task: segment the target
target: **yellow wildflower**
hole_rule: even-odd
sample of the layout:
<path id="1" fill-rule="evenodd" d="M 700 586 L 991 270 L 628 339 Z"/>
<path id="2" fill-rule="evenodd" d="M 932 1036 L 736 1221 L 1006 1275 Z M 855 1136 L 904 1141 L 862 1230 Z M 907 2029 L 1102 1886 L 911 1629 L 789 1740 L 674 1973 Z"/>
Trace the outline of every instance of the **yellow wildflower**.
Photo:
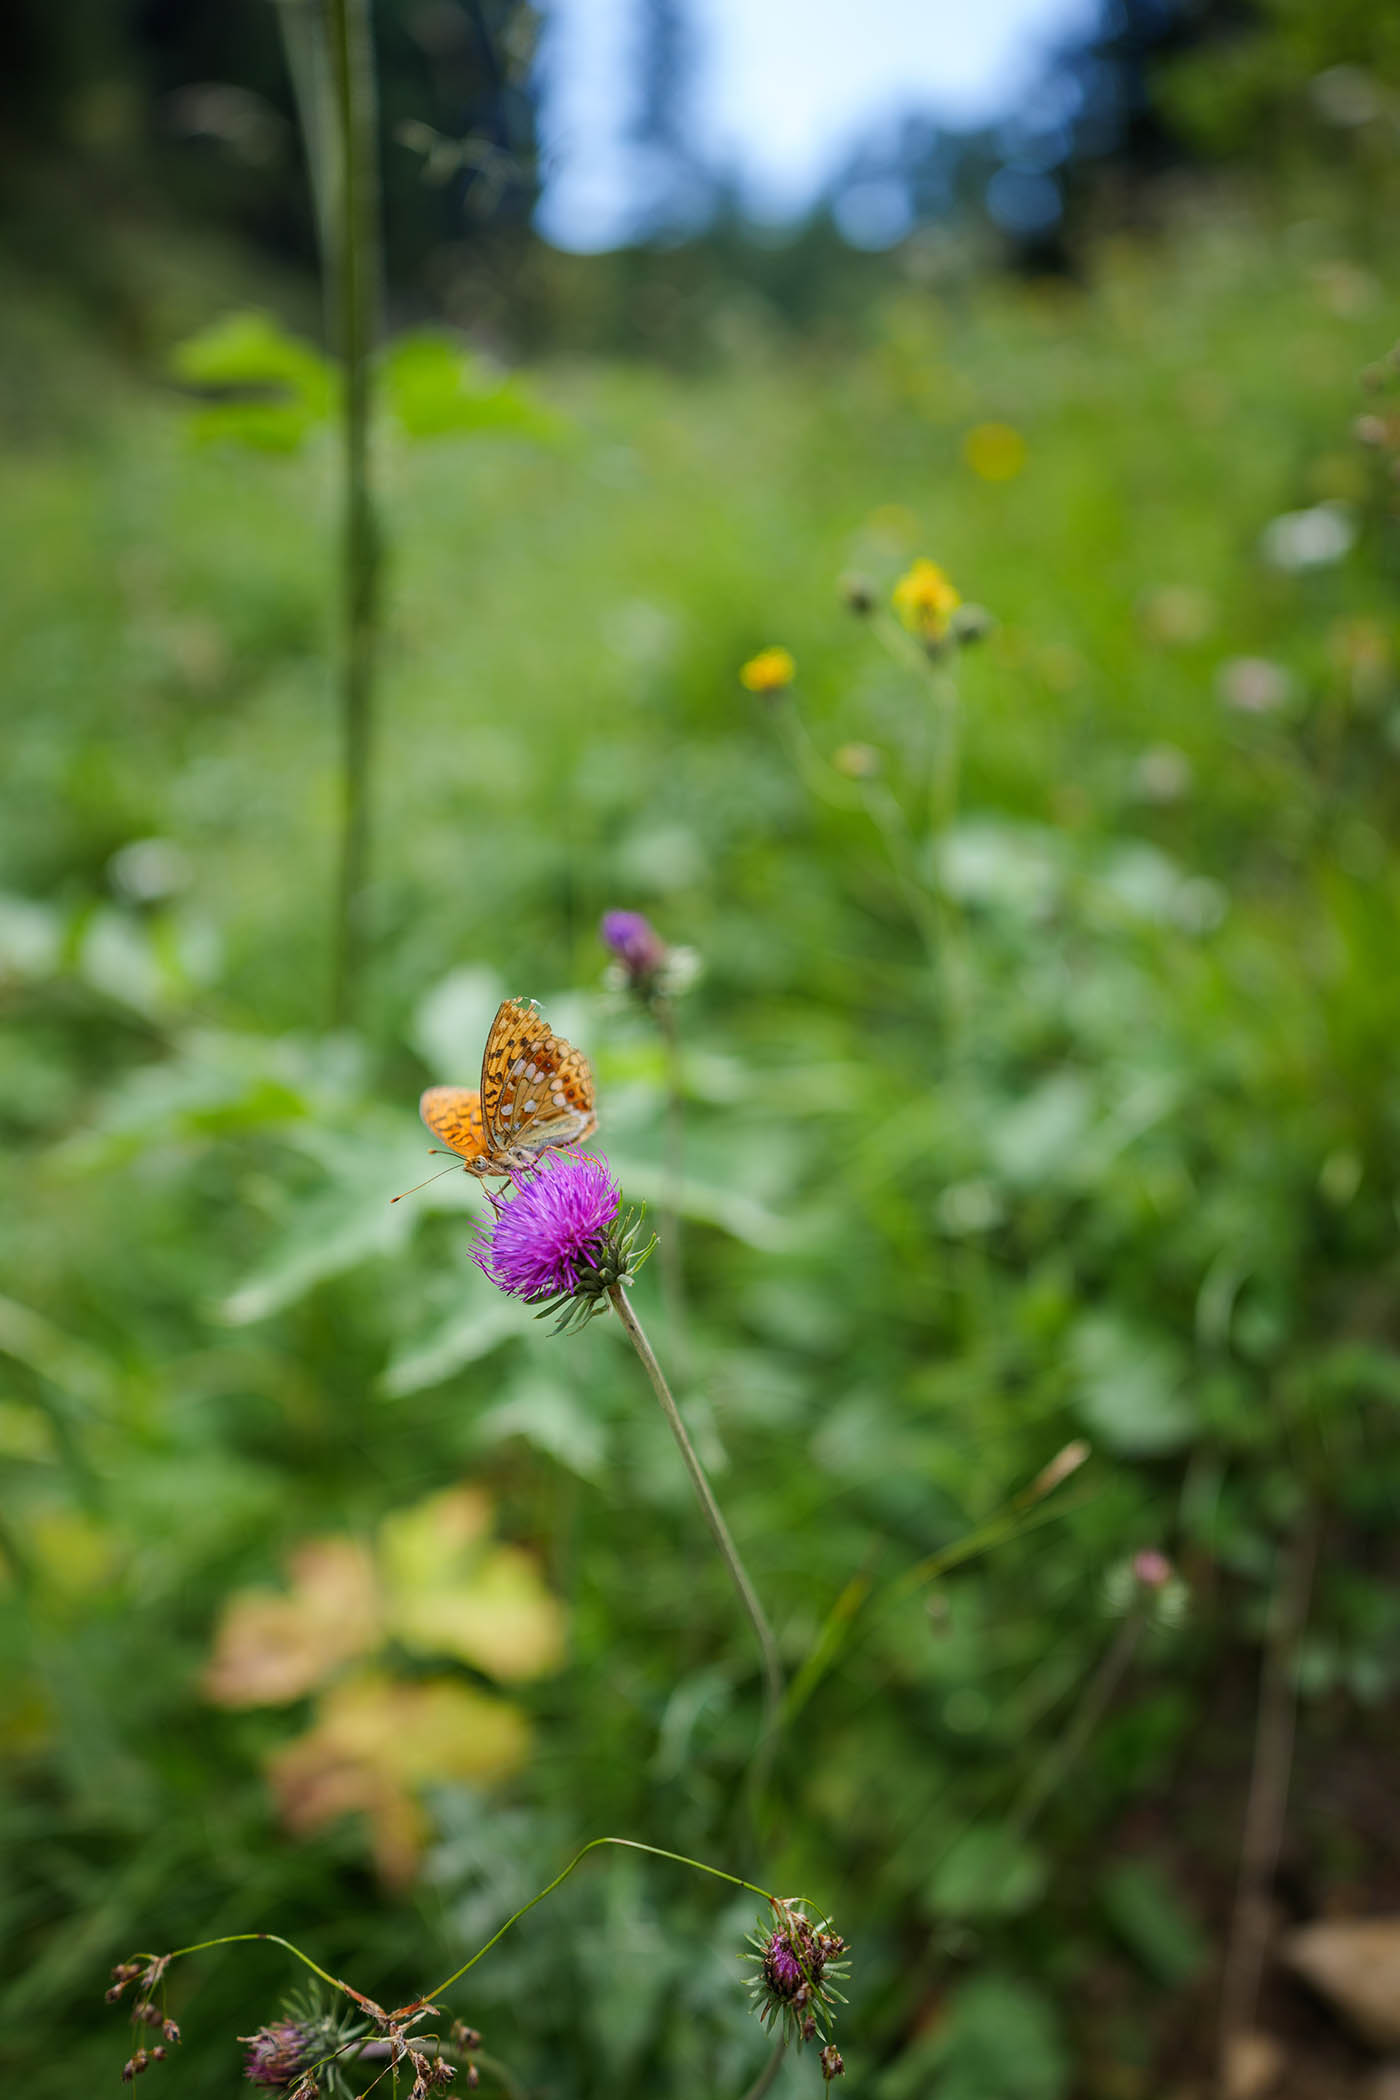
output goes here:
<path id="1" fill-rule="evenodd" d="M 947 634 L 951 615 L 961 602 L 960 594 L 942 569 L 929 559 L 920 556 L 894 586 L 892 602 L 904 626 L 927 642 L 941 641 Z"/>
<path id="2" fill-rule="evenodd" d="M 743 665 L 739 673 L 740 680 L 746 689 L 756 694 L 772 694 L 782 690 L 792 683 L 796 673 L 795 660 L 788 650 L 779 646 L 771 646 L 762 650 Z"/>

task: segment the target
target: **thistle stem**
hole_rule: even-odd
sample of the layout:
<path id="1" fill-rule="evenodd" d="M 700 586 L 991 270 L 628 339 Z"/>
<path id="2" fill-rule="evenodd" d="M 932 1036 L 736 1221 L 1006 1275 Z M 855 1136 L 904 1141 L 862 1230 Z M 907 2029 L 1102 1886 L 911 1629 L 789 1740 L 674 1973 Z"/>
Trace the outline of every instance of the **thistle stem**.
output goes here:
<path id="1" fill-rule="evenodd" d="M 685 1314 L 684 1264 L 681 1239 L 680 1206 L 684 1164 L 684 1097 L 682 1064 L 675 1011 L 671 1000 L 663 996 L 655 1002 L 656 1021 L 664 1044 L 666 1061 L 666 1106 L 664 1176 L 660 1217 L 659 1254 L 663 1295 L 672 1342 L 677 1351 L 683 1380 L 689 1376 L 689 1351 Z"/>
<path id="2" fill-rule="evenodd" d="M 787 2043 L 785 2037 L 780 2037 L 767 2063 L 743 2096 L 743 2100 L 761 2100 L 770 2091 L 785 2058 Z"/>
<path id="3" fill-rule="evenodd" d="M 762 1746 L 771 1751 L 783 1699 L 784 1677 L 775 1638 L 727 1526 L 658 1361 L 621 1284 L 610 1288 L 609 1299 L 649 1378 L 680 1452 L 707 1524 L 756 1635 L 762 1660 L 765 1690 L 765 1713 Z"/>
<path id="4" fill-rule="evenodd" d="M 1026 1834 L 1075 1764 L 1095 1732 L 1133 1658 L 1148 1619 L 1145 1608 L 1140 1607 L 1125 1618 L 1085 1686 L 1065 1731 L 1034 1771 L 1008 1819 L 1011 1828 L 1021 1837 Z"/>
<path id="5" fill-rule="evenodd" d="M 363 963 L 365 895 L 369 868 L 373 689 L 377 635 L 380 553 L 372 496 L 370 457 L 371 368 L 379 287 L 379 229 L 374 130 L 375 95 L 369 0 L 326 0 L 335 166 L 330 229 L 335 251 L 324 259 L 333 293 L 333 332 L 343 364 L 341 424 L 343 503 L 340 573 L 340 689 L 343 754 L 340 860 L 337 885 L 332 1016 L 338 1025 L 352 1018 Z"/>

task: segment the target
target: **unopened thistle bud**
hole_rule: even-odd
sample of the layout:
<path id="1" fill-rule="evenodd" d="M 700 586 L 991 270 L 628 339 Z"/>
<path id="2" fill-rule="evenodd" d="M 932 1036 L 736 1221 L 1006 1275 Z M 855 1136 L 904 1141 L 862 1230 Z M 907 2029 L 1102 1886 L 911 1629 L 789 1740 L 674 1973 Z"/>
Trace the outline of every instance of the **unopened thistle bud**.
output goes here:
<path id="1" fill-rule="evenodd" d="M 299 2080 L 298 2090 L 316 2090 L 308 2067 L 338 2041 L 340 2033 L 333 2022 L 287 2018 L 259 2028 L 254 2034 L 239 2038 L 247 2048 L 244 2071 L 245 2080 L 255 2085 L 286 2089 Z"/>
<path id="2" fill-rule="evenodd" d="M 755 2010 L 766 2028 L 780 2023 L 786 2038 L 796 2044 L 828 2035 L 835 2018 L 835 2003 L 845 2001 L 834 1980 L 846 1975 L 849 1965 L 844 1959 L 846 1941 L 827 1929 L 827 1920 L 816 1926 L 798 1903 L 776 1899 L 773 1904 L 773 1921 L 749 1936 L 755 1952 L 747 1957 L 758 1965 L 750 1987 Z"/>

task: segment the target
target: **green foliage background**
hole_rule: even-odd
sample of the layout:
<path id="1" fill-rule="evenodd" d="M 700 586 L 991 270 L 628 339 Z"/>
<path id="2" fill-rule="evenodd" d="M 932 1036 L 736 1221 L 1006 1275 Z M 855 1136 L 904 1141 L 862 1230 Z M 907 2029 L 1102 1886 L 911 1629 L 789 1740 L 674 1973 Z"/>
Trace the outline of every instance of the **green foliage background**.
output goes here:
<path id="1" fill-rule="evenodd" d="M 603 1148 L 633 1197 L 659 1197 L 664 1061 L 647 1023 L 601 993 L 600 911 L 636 905 L 706 962 L 685 1008 L 687 1337 L 667 1335 L 652 1265 L 637 1290 L 795 1672 L 853 1576 L 880 1588 L 987 1520 L 1073 1437 L 1095 1449 L 1039 1522 L 923 1595 L 859 1620 L 782 1752 L 777 1883 L 830 1905 L 857 1956 L 842 2044 L 857 2087 L 884 2100 L 1146 2096 L 1218 1972 L 1250 1752 L 1257 1656 L 1282 1543 L 1312 1525 L 1323 1543 L 1301 1674 L 1305 1773 L 1394 1737 L 1399 1360 L 1395 1322 L 1396 547 L 1393 484 L 1351 437 L 1360 373 L 1400 328 L 1400 282 L 1325 212 L 1287 231 L 1224 211 L 1146 252 L 1106 247 L 1089 290 L 1034 284 L 939 297 L 893 275 L 842 349 L 798 345 L 746 306 L 703 372 L 545 360 L 530 377 L 540 414 L 419 445 L 385 414 L 378 453 L 391 560 L 376 793 L 375 967 L 360 1035 L 324 1035 L 336 756 L 326 659 L 335 480 L 323 425 L 283 456 L 198 437 L 186 405 L 126 373 L 29 279 L 12 283 L 30 316 L 3 379 L 9 444 L 0 580 L 4 1278 L 0 1305 L 6 2054 L 33 2100 L 115 2079 L 125 2029 L 99 2002 L 108 1963 L 141 1947 L 267 1926 L 390 2004 L 460 1960 L 588 1838 L 612 1830 L 750 1870 L 734 1799 L 758 1711 L 754 1660 L 649 1397 L 610 1322 L 557 1342 L 494 1300 L 466 1257 L 474 1198 L 457 1177 L 389 1210 L 423 1157 L 415 1095 L 429 1079 L 470 1079 L 496 998 L 528 993 L 596 1062 Z M 496 1796 L 442 1789 L 422 1881 L 402 1898 L 376 1888 L 358 1825 L 295 1845 L 279 1833 L 259 1767 L 289 1719 L 211 1709 L 198 1686 L 222 1602 L 316 1533 L 354 1531 L 462 1477 L 491 1486 L 506 1534 L 537 1547 L 571 1614 L 567 1668 L 526 1691 L 537 1753 Z M 481 1966 L 459 2008 L 530 2085 L 563 2096 L 740 2093 L 765 2054 L 738 1981 L 749 1907 L 656 1863 L 604 1858 L 585 1870 Z M 929 697 L 839 602 L 843 571 L 888 585 L 916 552 L 935 555 L 998 625 L 963 661 L 964 800 L 953 836 L 900 873 L 866 812 L 814 798 L 736 667 L 762 643 L 789 645 L 816 745 L 872 744 L 898 784 L 916 768 Z M 236 2047 L 290 1980 L 271 1950 L 235 1950 L 176 1970 L 181 2062 L 151 2074 L 190 2096 L 235 2090 Z M 1106 1718 L 1036 1819 L 1023 1812 L 1122 1621 L 1125 1561 L 1149 1545 L 1174 1556 L 1190 1597 L 1147 1630 Z M 1295 1840 L 1310 1901 L 1369 1887 L 1365 1811 L 1300 1784 Z M 1260 551 L 1273 517 L 1339 503 L 1357 536 L 1337 563 L 1290 573 Z M 953 900 L 961 1000 L 951 1013 L 911 915 L 909 881 Z M 1025 471 L 987 485 L 963 461 L 966 430 L 992 418 L 1024 433 Z M 1272 712 L 1230 705 L 1221 667 L 1263 656 L 1286 673 Z"/>

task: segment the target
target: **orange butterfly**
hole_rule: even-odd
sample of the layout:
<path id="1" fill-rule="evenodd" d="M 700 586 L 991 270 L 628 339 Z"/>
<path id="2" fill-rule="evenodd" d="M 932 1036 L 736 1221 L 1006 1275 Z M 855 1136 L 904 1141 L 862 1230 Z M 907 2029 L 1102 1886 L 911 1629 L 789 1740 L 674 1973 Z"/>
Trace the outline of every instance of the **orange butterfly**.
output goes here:
<path id="1" fill-rule="evenodd" d="M 530 1170 L 547 1149 L 572 1145 L 593 1135 L 597 1128 L 593 1074 L 583 1053 L 551 1031 L 532 1002 L 512 997 L 500 1004 L 489 1031 L 483 1055 L 479 1089 L 448 1085 L 431 1086 L 421 1095 L 420 1114 L 429 1131 L 463 1160 L 465 1171 L 481 1179 Z"/>

